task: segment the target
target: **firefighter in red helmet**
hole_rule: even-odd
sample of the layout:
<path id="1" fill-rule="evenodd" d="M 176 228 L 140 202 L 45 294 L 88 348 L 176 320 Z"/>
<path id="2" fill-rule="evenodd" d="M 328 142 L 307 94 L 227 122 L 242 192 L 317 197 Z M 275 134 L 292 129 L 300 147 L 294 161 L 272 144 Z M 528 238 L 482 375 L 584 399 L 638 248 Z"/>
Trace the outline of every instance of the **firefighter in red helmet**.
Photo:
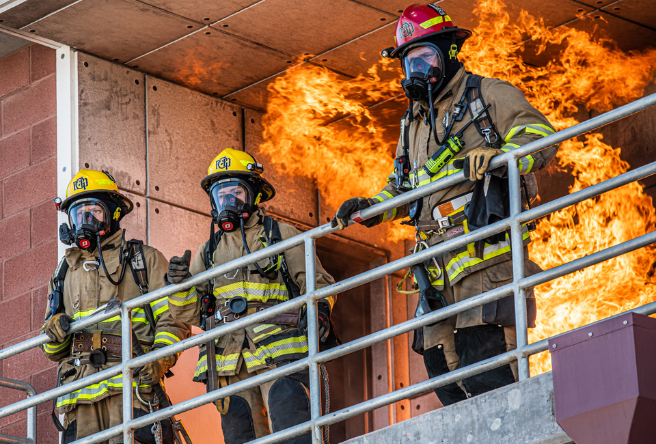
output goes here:
<path id="1" fill-rule="evenodd" d="M 453 20 L 441 7 L 434 5 L 412 5 L 405 9 L 396 26 L 395 46 L 382 51 L 383 56 L 399 59 L 403 70 L 402 88 L 410 103 L 402 122 L 394 169 L 380 193 L 370 198 L 355 197 L 343 202 L 331 224 L 344 229 L 353 213 L 463 170 L 469 180 L 431 194 L 411 204 L 407 204 L 361 222 L 370 227 L 380 223 L 409 216 L 423 245 L 430 247 L 509 216 L 508 185 L 505 166 L 486 172 L 493 157 L 555 132 L 545 117 L 529 103 L 522 92 L 506 81 L 486 78 L 467 72 L 457 56 L 471 32 L 455 26 Z M 422 354 L 429 376 L 435 377 L 516 348 L 515 321 L 513 295 L 469 310 L 446 320 L 416 331 L 413 349 Z M 411 268 L 415 275 L 425 273 L 427 285 L 439 298 L 428 299 L 418 309 L 416 315 L 456 303 L 512 282 L 512 265 L 509 233 L 505 232 L 438 256 L 429 262 Z M 513 363 L 434 390 L 442 403 L 448 405 L 517 381 L 517 364 Z M 553 146 L 519 160 L 525 207 L 538 194 L 533 172 L 548 165 L 557 152 L 557 146 Z M 535 304 L 532 291 L 527 290 L 528 324 L 534 326 Z M 541 271 L 536 264 L 526 258 L 525 268 L 527 276 Z M 530 241 L 529 224 L 523 227 L 524 249 Z"/>

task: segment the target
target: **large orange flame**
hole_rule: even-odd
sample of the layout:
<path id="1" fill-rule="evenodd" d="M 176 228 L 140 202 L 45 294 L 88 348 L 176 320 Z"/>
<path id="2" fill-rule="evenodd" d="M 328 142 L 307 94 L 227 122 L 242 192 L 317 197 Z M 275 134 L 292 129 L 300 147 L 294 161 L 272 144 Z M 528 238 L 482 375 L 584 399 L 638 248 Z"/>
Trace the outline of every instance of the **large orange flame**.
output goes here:
<path id="1" fill-rule="evenodd" d="M 223 62 L 215 62 L 207 63 L 203 60 L 212 60 L 211 55 L 200 48 L 191 48 L 179 62 L 174 74 L 173 78 L 188 87 L 194 89 L 199 89 L 203 83 L 215 82 L 217 78 L 220 78 L 220 74 L 223 66 Z"/>
<path id="2" fill-rule="evenodd" d="M 306 64 L 277 79 L 271 86 L 265 124 L 263 151 L 275 151 L 280 167 L 291 173 L 313 178 L 329 203 L 336 207 L 345 199 L 357 195 L 370 196 L 377 193 L 392 169 L 392 158 L 398 134 L 383 134 L 366 104 L 401 94 L 397 81 L 381 80 L 390 76 L 385 71 L 397 69 L 382 61 L 366 74 L 348 81 L 325 69 Z M 579 123 L 573 115 L 582 104 L 589 110 L 604 111 L 639 98 L 656 72 L 656 50 L 624 53 L 611 42 L 568 27 L 548 29 L 543 22 L 524 12 L 512 24 L 501 0 L 482 0 L 475 11 L 481 22 L 461 53 L 468 70 L 486 76 L 508 80 L 523 91 L 534 106 L 544 113 L 557 130 Z M 534 342 L 641 305 L 656 299 L 656 280 L 653 275 L 656 247 L 648 247 L 553 281 L 536 288 L 538 311 L 537 327 L 529 332 L 530 341 Z M 656 223 L 652 202 L 639 183 L 634 183 L 563 210 L 539 221 L 530 248 L 530 257 L 546 270 L 654 230 Z M 561 144 L 555 166 L 572 173 L 574 182 L 569 191 L 574 192 L 627 171 L 630 165 L 620 159 L 620 150 L 603 143 L 601 134 L 590 134 Z M 542 67 L 529 66 L 522 60 L 528 43 L 540 53 L 558 48 L 558 56 Z M 531 358 L 532 373 L 550 370 L 550 358 L 547 353 Z M 334 120 L 347 114 L 350 118 L 331 125 Z M 533 38 L 528 42 L 523 42 L 527 35 Z"/>

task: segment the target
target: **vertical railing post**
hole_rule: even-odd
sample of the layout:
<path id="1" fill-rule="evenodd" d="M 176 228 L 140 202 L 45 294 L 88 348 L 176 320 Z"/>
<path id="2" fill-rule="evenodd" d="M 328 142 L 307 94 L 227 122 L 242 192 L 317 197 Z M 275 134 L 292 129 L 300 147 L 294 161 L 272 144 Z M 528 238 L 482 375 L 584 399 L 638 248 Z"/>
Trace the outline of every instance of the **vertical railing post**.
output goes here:
<path id="1" fill-rule="evenodd" d="M 308 300 L 306 306 L 308 349 L 308 353 L 311 360 L 309 365 L 310 397 L 312 427 L 311 431 L 313 444 L 322 444 L 322 438 L 321 429 L 316 427 L 316 420 L 320 418 L 321 414 L 321 392 L 320 373 L 318 364 L 312 360 L 318 352 L 318 345 L 317 302 Z M 316 291 L 315 239 L 308 237 L 305 240 L 305 252 L 306 294 Z"/>
<path id="2" fill-rule="evenodd" d="M 123 412 L 123 444 L 133 444 L 133 432 L 126 423 L 132 419 L 132 412 L 133 408 L 132 403 L 132 384 L 133 386 L 132 370 L 126 366 L 126 362 L 132 357 L 132 334 L 131 311 L 122 304 L 121 309 L 122 337 L 122 363 L 123 367 L 122 380 Z"/>
<path id="3" fill-rule="evenodd" d="M 517 348 L 520 349 L 526 346 L 528 341 L 527 332 L 527 313 L 525 295 L 525 290 L 519 288 L 518 281 L 524 277 L 524 250 L 522 232 L 522 224 L 516 219 L 522 210 L 521 207 L 521 192 L 520 177 L 517 160 L 508 161 L 509 201 L 510 201 L 511 233 L 511 244 L 513 271 L 514 295 L 514 301 L 516 324 L 516 330 Z M 518 360 L 518 365 L 519 379 L 523 380 L 530 377 L 528 361 L 528 357 L 523 357 Z"/>

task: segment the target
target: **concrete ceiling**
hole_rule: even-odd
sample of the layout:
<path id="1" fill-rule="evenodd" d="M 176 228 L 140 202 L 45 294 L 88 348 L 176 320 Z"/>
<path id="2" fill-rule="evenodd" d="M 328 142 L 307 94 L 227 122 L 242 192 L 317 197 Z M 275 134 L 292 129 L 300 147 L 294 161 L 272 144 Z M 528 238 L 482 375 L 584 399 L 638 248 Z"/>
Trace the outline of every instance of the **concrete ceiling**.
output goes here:
<path id="1" fill-rule="evenodd" d="M 403 8 L 412 2 L 403 0 L 221 0 L 27 0 L 0 14 L 0 25 L 19 29 L 66 44 L 81 50 L 193 88 L 250 108 L 264 109 L 266 97 L 266 87 L 276 76 L 301 63 L 323 65 L 348 78 L 362 73 L 379 58 L 380 49 L 392 45 L 394 24 Z M 656 9 L 652 0 L 506 0 L 512 18 L 523 8 L 550 26 L 567 25 L 590 31 L 595 27 L 615 40 L 622 50 L 641 50 L 656 43 Z M 473 27 L 477 24 L 472 13 L 476 0 L 441 0 L 440 4 L 461 27 Z M 196 66 L 203 66 L 203 73 L 193 76 Z M 581 21 L 575 17 L 587 14 L 592 19 Z"/>

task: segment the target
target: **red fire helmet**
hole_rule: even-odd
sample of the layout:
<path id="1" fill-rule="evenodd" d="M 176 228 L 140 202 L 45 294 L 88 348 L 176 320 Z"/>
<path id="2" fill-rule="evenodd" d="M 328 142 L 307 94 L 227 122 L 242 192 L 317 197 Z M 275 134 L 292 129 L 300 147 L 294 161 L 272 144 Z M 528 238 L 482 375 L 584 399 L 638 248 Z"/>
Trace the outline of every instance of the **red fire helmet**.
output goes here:
<path id="1" fill-rule="evenodd" d="M 397 23 L 395 38 L 396 48 L 390 51 L 386 50 L 383 51 L 383 56 L 395 58 L 401 55 L 405 48 L 412 44 L 417 43 L 424 39 L 441 34 L 455 33 L 456 43 L 459 45 L 472 35 L 471 31 L 458 27 L 453 24 L 452 20 L 441 7 L 434 5 L 418 5 L 414 4 L 406 8 Z"/>

